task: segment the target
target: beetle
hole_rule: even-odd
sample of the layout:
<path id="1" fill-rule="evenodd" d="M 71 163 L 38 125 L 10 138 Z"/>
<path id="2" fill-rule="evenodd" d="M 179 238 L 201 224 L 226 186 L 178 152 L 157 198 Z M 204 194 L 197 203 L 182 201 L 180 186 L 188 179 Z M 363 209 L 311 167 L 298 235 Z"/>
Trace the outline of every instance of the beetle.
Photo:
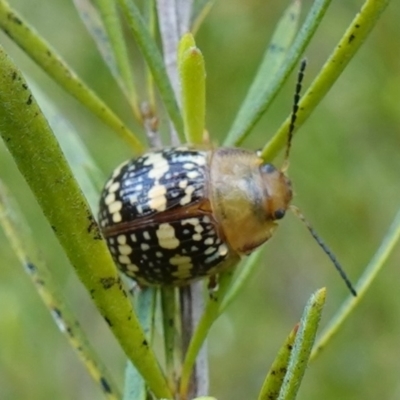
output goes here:
<path id="1" fill-rule="evenodd" d="M 292 197 L 291 185 L 288 178 L 271 164 L 264 164 L 256 152 L 235 148 L 198 149 L 185 146 L 180 146 L 153 151 L 124 163 L 117 168 L 106 184 L 101 197 L 99 218 L 101 227 L 114 260 L 122 271 L 143 285 L 183 285 L 201 277 L 213 275 L 241 256 L 249 254 L 272 236 L 277 220 L 283 217 Z"/>
<path id="2" fill-rule="evenodd" d="M 105 185 L 100 198 L 99 224 L 114 260 L 121 271 L 138 282 L 141 286 L 162 285 L 182 286 L 204 277 L 213 276 L 234 264 L 244 255 L 248 255 L 269 239 L 289 207 L 298 215 L 330 258 L 354 295 L 354 290 L 336 259 L 297 209 L 289 205 L 293 197 L 291 182 L 285 174 L 298 107 L 300 89 L 305 65 L 304 61 L 299 71 L 285 157 L 284 168 L 278 169 L 264 161 L 257 152 L 240 148 L 195 146 L 186 145 L 152 150 L 136 159 L 128 160 L 116 168 Z"/>

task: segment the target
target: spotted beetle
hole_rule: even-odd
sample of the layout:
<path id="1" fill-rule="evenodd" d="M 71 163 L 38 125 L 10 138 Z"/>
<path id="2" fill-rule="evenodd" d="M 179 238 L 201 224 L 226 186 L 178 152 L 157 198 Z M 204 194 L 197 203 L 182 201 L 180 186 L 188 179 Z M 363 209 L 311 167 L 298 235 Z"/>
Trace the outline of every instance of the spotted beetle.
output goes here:
<path id="1" fill-rule="evenodd" d="M 269 239 L 277 226 L 277 220 L 282 219 L 289 207 L 304 222 L 313 236 L 332 261 L 352 293 L 357 294 L 335 257 L 298 210 L 290 204 L 292 197 L 291 182 L 285 174 L 298 107 L 300 89 L 306 63 L 303 61 L 299 73 L 288 136 L 284 167 L 280 170 L 263 160 L 257 152 L 238 148 L 212 148 L 188 146 L 173 147 L 150 151 L 137 159 L 129 160 L 117 167 L 103 189 L 100 200 L 99 223 L 113 258 L 120 270 L 143 286 L 156 285 L 167 285 L 182 286 L 201 278 L 219 273 L 239 260 L 241 256 L 249 254 Z"/>

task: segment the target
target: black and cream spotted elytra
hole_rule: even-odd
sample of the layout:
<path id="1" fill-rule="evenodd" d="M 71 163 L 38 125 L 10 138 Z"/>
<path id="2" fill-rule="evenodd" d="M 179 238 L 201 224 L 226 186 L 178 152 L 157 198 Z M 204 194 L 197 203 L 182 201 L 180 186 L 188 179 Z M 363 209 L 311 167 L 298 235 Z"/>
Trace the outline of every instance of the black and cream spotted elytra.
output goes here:
<path id="1" fill-rule="evenodd" d="M 253 151 L 235 148 L 200 149 L 183 146 L 152 151 L 117 167 L 106 184 L 101 196 L 99 219 L 101 228 L 115 262 L 122 271 L 142 285 L 185 285 L 196 279 L 216 274 L 241 256 L 250 253 L 271 237 L 278 219 L 283 217 L 292 197 L 291 184 L 285 175 L 270 164 L 264 164 L 262 159 Z"/>

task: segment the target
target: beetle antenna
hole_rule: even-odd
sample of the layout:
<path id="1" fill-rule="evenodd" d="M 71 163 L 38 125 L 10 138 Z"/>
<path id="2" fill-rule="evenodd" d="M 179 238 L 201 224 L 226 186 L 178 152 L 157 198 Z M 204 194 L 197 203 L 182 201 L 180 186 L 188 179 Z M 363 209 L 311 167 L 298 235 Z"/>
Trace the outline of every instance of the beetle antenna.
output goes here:
<path id="1" fill-rule="evenodd" d="M 300 95 L 302 87 L 302 83 L 304 76 L 304 72 L 306 68 L 307 64 L 307 59 L 302 59 L 298 73 L 296 85 L 295 90 L 293 105 L 289 127 L 288 133 L 286 150 L 284 160 L 284 164 L 288 163 L 289 156 L 293 134 L 295 127 L 295 123 L 297 118 L 297 114 L 299 107 Z"/>
<path id="2" fill-rule="evenodd" d="M 311 234 L 314 238 L 318 244 L 327 255 L 332 262 L 347 286 L 350 291 L 353 295 L 353 296 L 357 296 L 357 293 L 345 272 L 333 253 L 318 235 L 310 224 L 305 218 L 298 208 L 290 204 L 290 209 L 306 226 Z"/>

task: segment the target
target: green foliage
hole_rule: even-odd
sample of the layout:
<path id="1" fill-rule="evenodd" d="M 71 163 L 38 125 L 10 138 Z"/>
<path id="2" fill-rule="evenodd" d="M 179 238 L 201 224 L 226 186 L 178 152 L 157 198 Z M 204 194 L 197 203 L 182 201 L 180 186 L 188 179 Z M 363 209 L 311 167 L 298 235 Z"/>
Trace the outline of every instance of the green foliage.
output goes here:
<path id="1" fill-rule="evenodd" d="M 317 75 L 300 103 L 296 128 L 300 127 L 332 87 L 318 118 L 308 120 L 309 135 L 294 143 L 291 173 L 300 197 L 295 200 L 308 212 L 345 262 L 346 270 L 354 277 L 372 255 L 365 245 L 376 249 L 398 205 L 398 158 L 394 150 L 400 139 L 392 132 L 399 122 L 394 91 L 398 66 L 384 51 L 388 36 L 394 43 L 395 13 L 385 15 L 386 31 L 377 20 L 389 1 L 366 1 L 358 15 L 359 4 L 335 5 L 328 9 L 329 1 L 317 0 L 308 9 L 300 30 L 296 28 L 302 20 L 301 1 L 295 0 L 286 6 L 251 2 L 219 2 L 205 20 L 213 1 L 197 1 L 192 15 L 173 9 L 184 27 L 191 20 L 199 30 L 195 45 L 192 37 L 182 44 L 178 62 L 182 92 L 179 100 L 155 38 L 152 1 L 141 7 L 130 0 L 108 1 L 74 0 L 77 12 L 64 19 L 64 4 L 44 2 L 43 7 L 55 7 L 55 22 L 79 26 L 79 14 L 122 93 L 114 95 L 91 46 L 81 45 L 76 29 L 36 32 L 31 26 L 41 26 L 40 18 L 27 3 L 14 6 L 29 17 L 29 25 L 5 0 L 0 0 L 0 27 L 13 41 L 5 41 L 5 48 L 16 60 L 15 64 L 2 50 L 0 82 L 0 132 L 6 146 L 0 148 L 0 178 L 13 190 L 27 217 L 35 235 L 24 236 L 17 226 L 9 231 L 11 210 L 2 196 L 0 221 L 20 261 L 34 259 L 24 245 L 28 242 L 36 255 L 39 247 L 51 267 L 44 277 L 32 278 L 40 295 L 43 287 L 54 297 L 41 296 L 51 313 L 64 296 L 72 306 L 62 311 L 61 326 L 74 326 L 65 332 L 95 381 L 91 386 L 66 357 L 56 358 L 57 351 L 67 354 L 68 349 L 61 340 L 57 342 L 32 289 L 25 290 L 10 245 L 1 245 L 0 299 L 10 305 L 0 320 L 0 334 L 6 350 L 0 354 L 0 398 L 71 398 L 71 386 L 77 399 L 97 397 L 99 388 L 109 398 L 119 398 L 118 389 L 124 387 L 123 400 L 146 400 L 148 389 L 159 398 L 169 398 L 179 391 L 181 399 L 190 398 L 190 380 L 205 339 L 210 343 L 211 392 L 221 399 L 266 398 L 295 399 L 308 363 L 325 298 L 324 289 L 311 296 L 298 329 L 292 330 L 262 384 L 262 380 L 279 344 L 298 318 L 307 295 L 307 276 L 316 282 L 327 282 L 325 269 L 316 267 L 302 274 L 292 272 L 295 265 L 327 264 L 306 234 L 286 230 L 284 221 L 275 242 L 221 276 L 214 292 L 205 291 L 206 304 L 186 346 L 179 345 L 181 337 L 176 290 L 168 288 L 161 290 L 161 307 L 157 307 L 157 290 L 141 290 L 131 305 L 91 214 L 96 211 L 96 194 L 104 178 L 100 168 L 108 167 L 146 148 L 123 121 L 106 104 L 122 114 L 124 98 L 130 111 L 149 136 L 159 129 L 165 138 L 172 125 L 180 138 L 196 144 L 207 138 L 203 129 L 210 131 L 210 143 L 241 144 L 246 139 L 250 147 L 261 148 L 265 143 L 263 114 L 272 107 L 267 126 L 278 126 L 291 107 L 287 92 L 281 109 L 279 92 L 314 35 L 307 52 L 310 67 L 306 77 Z M 385 288 L 375 287 L 372 304 L 364 295 L 400 239 L 398 217 L 358 283 L 359 297 L 346 300 L 319 340 L 311 356 L 315 357 L 335 333 L 341 330 L 342 342 L 336 341 L 333 356 L 328 349 L 323 366 L 307 371 L 315 377 L 304 384 L 300 393 L 305 398 L 348 399 L 361 396 L 365 399 L 394 396 L 396 388 L 384 379 L 379 389 L 368 388 L 382 356 L 389 366 L 386 375 L 399 363 L 385 348 L 384 340 L 374 353 L 369 342 L 376 339 L 363 325 L 368 306 L 373 310 L 368 326 L 379 332 L 382 308 L 391 317 L 400 306 Z M 63 118 L 52 103 L 63 102 L 63 115 L 75 106 L 69 99 L 58 100 L 60 94 L 15 49 L 15 42 L 56 82 L 120 136 L 121 141 L 103 137 L 101 126 L 76 112 L 71 120 L 79 129 L 57 122 Z M 272 159 L 286 146 L 287 120 L 263 149 L 263 159 Z M 376 35 L 350 67 L 339 94 L 332 86 L 372 29 L 377 26 Z M 340 327 L 357 303 L 361 311 L 354 314 L 351 333 Z M 34 75 L 41 89 L 31 93 L 19 69 L 27 76 Z M 335 275 L 330 292 L 337 309 L 341 287 Z M 249 81 L 253 82 L 238 113 L 233 111 Z M 62 54 L 82 71 L 81 79 L 57 54 Z M 207 64 L 207 117 L 205 125 L 205 77 L 203 53 Z M 24 373 L 26 385 L 14 385 L 16 371 Z M 354 19 L 335 49 L 334 44 L 346 27 L 341 21 Z M 90 303 L 81 281 L 100 312 L 81 306 Z M 40 344 L 40 352 L 23 342 L 32 337 Z M 119 365 L 128 358 L 124 386 Z M 21 348 L 27 354 L 23 366 L 15 354 Z M 91 80 L 104 101 L 83 83 Z M 5 147 L 9 151 L 28 185 L 22 181 Z M 376 70 L 386 90 L 376 89 Z M 100 315 L 107 321 L 119 345 L 108 332 Z M 319 73 L 314 68 L 332 53 Z M 138 65 L 140 53 L 147 64 L 143 71 Z M 87 331 L 91 344 L 86 347 L 83 331 Z M 52 226 L 54 233 L 45 224 L 41 211 Z M 107 360 L 109 374 L 98 359 Z M 207 368 L 200 368 L 200 377 L 206 378 Z M 259 264 L 268 264 L 266 269 L 255 271 Z M 79 44 L 65 51 L 71 40 Z M 83 143 L 88 142 L 94 161 Z M 80 281 L 70 272 L 73 265 Z M 394 331 L 400 326 L 390 319 Z M 158 90 L 156 101 L 152 78 Z M 57 282 L 72 282 L 59 288 Z M 236 299 L 231 312 L 225 310 Z M 394 279 L 388 281 L 395 293 Z M 395 343 L 396 334 L 387 338 Z M 368 383 L 361 385 L 359 375 Z M 363 349 L 370 357 L 366 362 Z M 250 279 L 256 273 L 261 279 Z"/>

